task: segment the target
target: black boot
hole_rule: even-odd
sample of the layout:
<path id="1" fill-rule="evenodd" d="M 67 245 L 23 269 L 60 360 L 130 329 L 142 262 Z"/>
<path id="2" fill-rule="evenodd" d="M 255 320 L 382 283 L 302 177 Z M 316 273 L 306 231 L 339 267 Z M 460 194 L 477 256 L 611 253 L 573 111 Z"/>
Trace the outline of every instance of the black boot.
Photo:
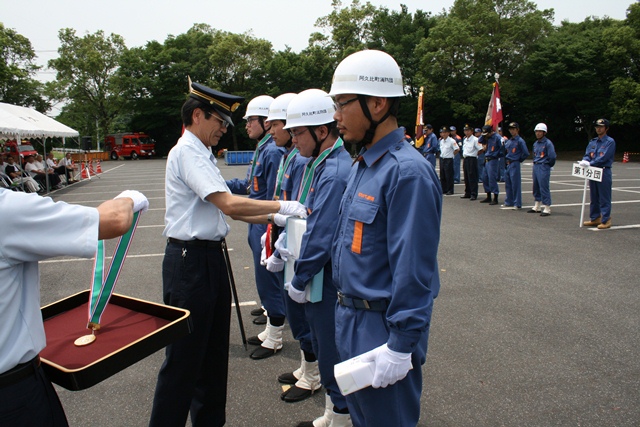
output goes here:
<path id="1" fill-rule="evenodd" d="M 497 205 L 498 203 L 498 194 L 494 194 L 493 197 L 493 199 L 490 203 L 490 205 Z"/>
<path id="2" fill-rule="evenodd" d="M 491 201 L 491 193 L 485 193 L 487 194 L 486 198 L 480 201 L 480 203 L 490 203 Z"/>

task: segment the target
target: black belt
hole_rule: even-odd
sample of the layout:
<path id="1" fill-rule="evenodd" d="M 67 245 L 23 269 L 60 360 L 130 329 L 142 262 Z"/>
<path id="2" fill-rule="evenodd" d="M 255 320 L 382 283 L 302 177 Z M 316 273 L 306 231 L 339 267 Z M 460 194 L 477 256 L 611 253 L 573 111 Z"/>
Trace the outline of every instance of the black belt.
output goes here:
<path id="1" fill-rule="evenodd" d="M 30 376 L 34 374 L 36 370 L 40 365 L 40 359 L 38 355 L 35 358 L 28 362 L 20 364 L 8 371 L 0 375 L 0 388 L 1 388 L 13 385 Z"/>
<path id="2" fill-rule="evenodd" d="M 357 309 L 361 310 L 380 311 L 384 311 L 388 308 L 388 304 L 386 300 L 377 300 L 371 301 L 360 299 L 348 297 L 338 291 L 338 303 L 343 306 Z"/>
<path id="3" fill-rule="evenodd" d="M 202 240 L 194 239 L 196 240 L 185 241 L 169 237 L 167 240 L 168 243 L 172 243 L 177 244 L 184 246 L 188 246 L 204 248 L 221 248 L 222 242 L 225 240 L 219 241 L 206 240 Z"/>

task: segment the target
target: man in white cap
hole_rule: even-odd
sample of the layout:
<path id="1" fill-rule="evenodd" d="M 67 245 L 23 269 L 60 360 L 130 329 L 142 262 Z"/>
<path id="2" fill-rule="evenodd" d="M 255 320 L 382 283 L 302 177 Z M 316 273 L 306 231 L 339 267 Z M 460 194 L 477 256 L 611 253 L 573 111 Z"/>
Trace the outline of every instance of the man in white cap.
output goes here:
<path id="1" fill-rule="evenodd" d="M 540 216 L 545 217 L 551 215 L 551 204 L 550 181 L 551 168 L 555 165 L 556 159 L 556 153 L 553 143 L 546 137 L 547 131 L 547 125 L 544 123 L 538 123 L 534 129 L 537 140 L 534 144 L 533 149 L 534 156 L 533 163 L 533 192 L 535 204 L 527 213 L 540 213 Z"/>

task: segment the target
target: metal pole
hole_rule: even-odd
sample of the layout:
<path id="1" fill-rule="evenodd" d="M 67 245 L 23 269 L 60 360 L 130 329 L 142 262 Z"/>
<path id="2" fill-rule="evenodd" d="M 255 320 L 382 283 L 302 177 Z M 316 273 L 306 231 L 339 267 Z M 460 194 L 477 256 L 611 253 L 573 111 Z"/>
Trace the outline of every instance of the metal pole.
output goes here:
<path id="1" fill-rule="evenodd" d="M 236 307 L 236 311 L 241 335 L 243 346 L 244 344 L 245 351 L 248 350 L 247 343 L 246 335 L 243 323 L 237 291 L 227 247 L 226 240 L 223 240 L 221 245 L 223 250 L 223 254 L 225 262 L 227 268 L 228 276 L 233 298 Z"/>
<path id="2" fill-rule="evenodd" d="M 587 184 L 588 179 L 584 178 L 584 183 L 583 196 L 581 209 L 580 224 L 580 228 L 584 227 L 583 226 L 584 216 L 584 210 L 586 202 L 586 198 Z"/>

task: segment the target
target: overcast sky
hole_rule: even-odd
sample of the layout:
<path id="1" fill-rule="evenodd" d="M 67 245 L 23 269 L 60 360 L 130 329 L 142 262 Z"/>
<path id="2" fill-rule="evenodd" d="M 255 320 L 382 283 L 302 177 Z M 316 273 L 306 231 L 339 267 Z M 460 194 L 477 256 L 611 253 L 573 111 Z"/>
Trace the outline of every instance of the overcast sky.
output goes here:
<path id="1" fill-rule="evenodd" d="M 147 41 L 155 40 L 162 43 L 168 35 L 178 35 L 186 32 L 195 23 L 205 23 L 214 28 L 237 33 L 251 31 L 254 36 L 271 41 L 275 50 L 283 50 L 287 45 L 297 52 L 308 46 L 308 38 L 311 33 L 318 30 L 314 25 L 318 17 L 325 16 L 331 12 L 331 0 L 233 0 L 229 1 L 207 0 L 188 2 L 177 0 L 101 0 L 0 0 L 0 22 L 29 39 L 38 57 L 38 64 L 44 65 L 48 60 L 56 57 L 59 45 L 58 32 L 60 28 L 74 28 L 79 37 L 101 30 L 107 35 L 114 33 L 123 36 L 127 47 L 144 46 Z M 539 9 L 555 8 L 556 25 L 563 21 L 580 22 L 589 16 L 625 19 L 626 10 L 633 0 L 534 0 Z M 370 0 L 375 6 L 385 6 L 391 10 L 399 10 L 401 3 L 406 5 L 411 13 L 419 9 L 437 14 L 451 7 L 455 0 L 414 0 L 392 1 Z M 54 79 L 53 73 L 44 71 L 38 76 L 43 80 Z M 343 0 L 343 6 L 349 5 L 351 0 Z"/>

